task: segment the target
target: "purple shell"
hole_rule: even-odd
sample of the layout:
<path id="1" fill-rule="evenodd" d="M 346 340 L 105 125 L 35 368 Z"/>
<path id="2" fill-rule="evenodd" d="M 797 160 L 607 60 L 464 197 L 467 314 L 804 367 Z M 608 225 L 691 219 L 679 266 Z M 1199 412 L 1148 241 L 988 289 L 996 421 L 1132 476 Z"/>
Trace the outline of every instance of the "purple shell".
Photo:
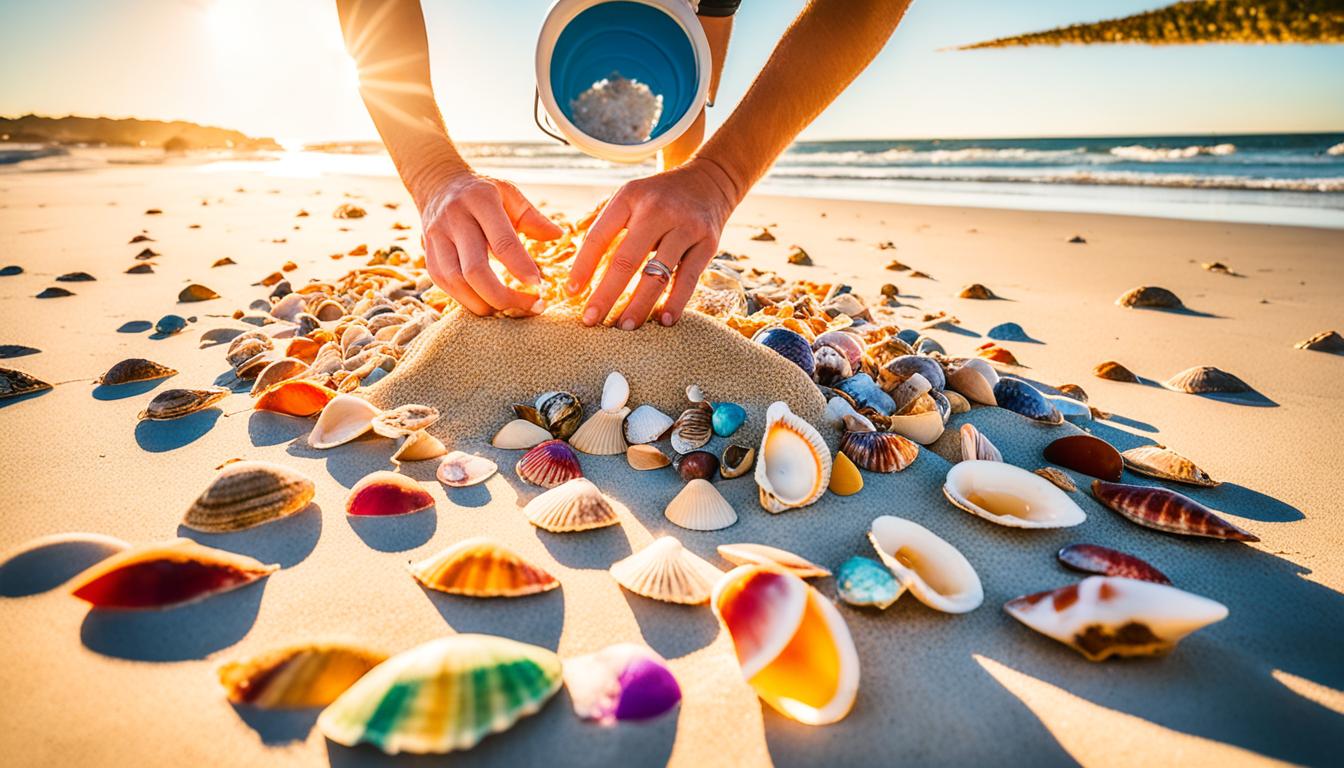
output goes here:
<path id="1" fill-rule="evenodd" d="M 681 699 L 680 687 L 670 670 L 660 662 L 649 658 L 636 658 L 631 660 L 618 678 L 622 690 L 615 712 L 616 720 L 643 720 L 660 716 L 675 706 Z"/>
<path id="2" fill-rule="evenodd" d="M 635 644 L 623 643 L 610 646 L 595 653 L 568 659 L 564 662 L 564 679 L 576 712 L 581 718 L 593 720 L 609 725 L 622 720 L 644 720 L 660 716 L 674 708 L 682 699 L 679 685 L 661 657 L 648 649 Z"/>
<path id="3" fill-rule="evenodd" d="M 754 341 L 773 350 L 800 367 L 809 378 L 813 375 L 815 364 L 813 351 L 808 340 L 799 333 L 780 326 L 764 328 L 753 337 Z"/>

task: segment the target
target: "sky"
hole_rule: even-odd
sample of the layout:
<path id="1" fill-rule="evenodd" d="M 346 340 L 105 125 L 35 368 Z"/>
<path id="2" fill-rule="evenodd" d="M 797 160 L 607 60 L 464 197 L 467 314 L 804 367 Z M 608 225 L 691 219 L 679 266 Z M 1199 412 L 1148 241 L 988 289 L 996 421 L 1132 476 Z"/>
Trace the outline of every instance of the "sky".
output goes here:
<path id="1" fill-rule="evenodd" d="M 1163 5 L 1162 0 L 925 0 L 914 3 L 889 44 L 862 76 L 799 138 L 814 140 L 856 138 L 966 138 L 1336 131 L 1344 129 L 1344 46 L 1111 46 L 950 51 L 951 46 L 1071 23 L 1125 15 Z M 286 143 L 377 138 L 358 95 L 353 66 L 343 49 L 333 0 L 0 0 L 0 115 L 71 114 L 189 120 L 277 138 Z M 532 123 L 533 45 L 550 0 L 424 0 L 436 93 L 453 137 L 466 141 L 544 140 Z M 748 86 L 804 0 L 742 0 L 710 129 L 724 120 Z"/>

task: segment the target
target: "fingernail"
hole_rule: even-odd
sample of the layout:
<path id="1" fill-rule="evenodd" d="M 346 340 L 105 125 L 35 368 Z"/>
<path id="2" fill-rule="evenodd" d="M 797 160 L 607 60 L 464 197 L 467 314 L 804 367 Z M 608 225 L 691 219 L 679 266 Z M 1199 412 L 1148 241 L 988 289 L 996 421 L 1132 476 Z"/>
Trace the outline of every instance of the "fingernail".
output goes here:
<path id="1" fill-rule="evenodd" d="M 625 319 L 621 324 L 621 329 L 627 331 L 632 331 L 635 327 L 635 321 L 632 319 Z"/>
<path id="2" fill-rule="evenodd" d="M 584 311 L 582 318 L 583 325 L 591 326 L 597 321 L 597 308 L 591 307 Z"/>
<path id="3" fill-rule="evenodd" d="M 567 283 L 566 288 L 567 292 L 571 295 L 576 294 L 578 290 L 578 286 L 575 282 L 571 282 Z"/>
<path id="4" fill-rule="evenodd" d="M 541 314 L 545 310 L 546 306 L 544 299 L 539 298 L 531 307 L 529 311 L 533 314 Z"/>
<path id="5" fill-rule="evenodd" d="M 661 316 L 661 324 L 664 326 L 671 326 L 673 323 L 673 318 L 671 312 L 664 312 Z"/>

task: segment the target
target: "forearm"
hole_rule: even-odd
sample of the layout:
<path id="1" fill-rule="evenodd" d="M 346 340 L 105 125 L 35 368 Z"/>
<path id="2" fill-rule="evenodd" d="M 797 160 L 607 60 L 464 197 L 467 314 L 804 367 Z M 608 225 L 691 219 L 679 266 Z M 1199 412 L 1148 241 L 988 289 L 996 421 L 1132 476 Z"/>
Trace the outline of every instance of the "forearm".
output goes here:
<path id="1" fill-rule="evenodd" d="M 346 48 L 358 66 L 361 96 L 407 188 L 419 204 L 444 179 L 469 168 L 451 141 L 433 95 L 429 63 L 427 32 L 419 0 L 336 0 Z"/>
<path id="2" fill-rule="evenodd" d="M 802 130 L 832 102 L 880 52 L 909 5 L 909 0 L 812 0 L 782 37 L 766 64 L 735 111 L 696 156 L 717 166 L 732 189 L 727 191 L 738 202 Z"/>

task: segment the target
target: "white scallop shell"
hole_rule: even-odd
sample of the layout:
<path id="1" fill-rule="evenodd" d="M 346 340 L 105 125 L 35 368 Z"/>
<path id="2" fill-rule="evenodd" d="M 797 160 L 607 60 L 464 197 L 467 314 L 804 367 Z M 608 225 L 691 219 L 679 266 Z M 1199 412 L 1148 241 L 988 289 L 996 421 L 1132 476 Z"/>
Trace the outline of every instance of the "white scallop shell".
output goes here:
<path id="1" fill-rule="evenodd" d="M 624 434 L 626 441 L 631 444 L 645 444 L 654 442 L 671 427 L 674 421 L 672 417 L 667 415 L 650 405 L 639 405 L 627 416 L 625 421 Z"/>
<path id="2" fill-rule="evenodd" d="M 952 545 L 917 523 L 893 516 L 880 516 L 871 523 L 869 538 L 879 557 L 902 586 L 928 607 L 948 613 L 964 613 L 976 609 L 983 601 L 983 588 L 977 573 L 966 558 Z"/>
<path id="3" fill-rule="evenodd" d="M 381 413 L 380 409 L 360 397 L 343 393 L 337 395 L 324 406 L 307 440 L 311 447 L 319 449 L 329 449 L 351 441 L 368 432 L 371 428 L 373 419 Z"/>
<path id="4" fill-rule="evenodd" d="M 700 478 L 696 478 L 689 481 L 665 509 L 665 517 L 674 524 L 686 529 L 700 531 L 715 531 L 731 526 L 738 520 L 737 514 L 731 505 L 710 481 Z"/>
<path id="5" fill-rule="evenodd" d="M 792 413 L 785 402 L 777 401 L 767 408 L 765 429 L 757 456 L 755 475 L 762 507 L 773 513 L 806 506 L 816 501 L 825 491 L 829 482 L 832 464 L 831 454 L 819 432 L 809 423 Z"/>
<path id="6" fill-rule="evenodd" d="M 645 597 L 671 603 L 695 605 L 708 601 L 715 582 L 723 575 L 720 570 L 700 557 L 684 549 L 679 540 L 664 535 L 645 548 L 613 564 L 609 570 L 614 579 L 625 589 Z"/>
<path id="7" fill-rule="evenodd" d="M 590 480 L 581 477 L 570 480 L 535 497 L 523 509 L 523 513 L 532 524 L 544 530 L 556 533 L 583 531 L 618 524 L 619 520 L 608 499 Z"/>
<path id="8" fill-rule="evenodd" d="M 1082 509 L 1054 484 L 1036 474 L 1004 462 L 974 460 L 957 463 L 948 472 L 943 489 L 948 500 L 959 508 L 1000 525 L 1022 528 L 1058 528 L 1075 526 L 1085 521 L 1086 516 Z"/>
<path id="9" fill-rule="evenodd" d="M 627 447 L 624 435 L 624 421 L 630 410 L 622 406 L 615 410 L 600 410 L 587 419 L 569 438 L 569 442 L 576 450 L 593 455 L 615 455 L 624 453 Z"/>
<path id="10" fill-rule="evenodd" d="M 528 449 L 553 438 L 548 431 L 537 425 L 522 419 L 514 419 L 501 428 L 492 439 L 491 443 L 494 447 L 504 449 Z"/>

